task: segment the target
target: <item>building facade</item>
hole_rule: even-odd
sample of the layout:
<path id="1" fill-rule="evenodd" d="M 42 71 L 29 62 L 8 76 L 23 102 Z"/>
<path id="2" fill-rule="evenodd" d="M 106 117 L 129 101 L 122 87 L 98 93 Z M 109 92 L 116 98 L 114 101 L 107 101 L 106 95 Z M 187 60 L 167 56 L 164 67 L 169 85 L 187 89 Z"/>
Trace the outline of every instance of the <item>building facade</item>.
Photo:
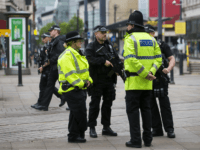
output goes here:
<path id="1" fill-rule="evenodd" d="M 186 36 L 185 34 L 184 38 L 189 46 L 189 51 L 190 57 L 199 58 L 200 58 L 200 12 L 200 0 L 184 0 L 182 4 L 182 16 L 183 18 L 186 22 Z"/>

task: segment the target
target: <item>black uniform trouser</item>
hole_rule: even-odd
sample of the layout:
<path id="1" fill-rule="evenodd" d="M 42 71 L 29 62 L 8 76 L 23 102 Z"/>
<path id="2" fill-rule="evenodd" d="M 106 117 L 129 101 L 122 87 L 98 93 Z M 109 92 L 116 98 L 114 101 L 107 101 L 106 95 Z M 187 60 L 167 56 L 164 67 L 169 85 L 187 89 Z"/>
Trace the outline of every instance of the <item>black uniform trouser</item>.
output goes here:
<path id="1" fill-rule="evenodd" d="M 154 98 L 154 92 L 153 94 L 151 102 L 152 121 L 152 126 L 153 130 L 160 132 L 162 132 L 162 122 L 163 121 L 164 128 L 166 132 L 173 131 L 174 131 L 173 123 L 173 119 L 172 114 L 170 103 L 168 95 L 168 83 L 165 83 L 164 88 L 164 96 L 159 98 L 158 97 L 161 111 L 162 120 L 161 122 L 161 119 L 158 107 L 156 100 L 155 96 Z"/>
<path id="2" fill-rule="evenodd" d="M 56 70 L 50 69 L 50 72 L 48 78 L 47 85 L 44 92 L 43 96 L 41 98 L 41 105 L 44 106 L 48 107 L 52 98 L 52 96 L 54 92 L 55 85 L 58 78 L 58 70 Z"/>
<path id="3" fill-rule="evenodd" d="M 145 143 L 151 143 L 152 139 L 151 124 L 152 126 L 151 116 L 151 112 L 150 103 L 152 92 L 151 90 L 129 90 L 131 91 L 126 91 L 126 110 L 128 117 L 130 128 L 131 142 L 135 145 L 141 145 L 141 138 L 140 123 L 140 119 L 139 108 L 141 113 L 143 125 L 143 139 Z"/>
<path id="4" fill-rule="evenodd" d="M 87 129 L 87 116 L 86 101 L 87 95 L 86 90 L 81 90 L 75 91 L 77 90 L 73 90 L 69 92 L 63 94 L 65 99 L 66 100 L 68 105 L 70 109 L 69 119 L 68 130 L 69 130 L 68 139 L 70 139 L 72 140 L 81 135 L 85 135 L 84 134 Z"/>
<path id="5" fill-rule="evenodd" d="M 39 87 L 40 90 L 39 95 L 38 102 L 36 103 L 41 104 L 42 100 L 41 98 L 43 97 L 47 84 L 49 74 L 47 71 L 46 73 L 42 73 L 41 75 Z M 53 93 L 59 98 L 62 96 L 58 93 L 58 90 L 55 86 L 54 89 Z"/>
<path id="6" fill-rule="evenodd" d="M 103 95 L 103 101 L 101 109 L 101 124 L 105 126 L 110 126 L 111 124 L 111 108 L 113 101 L 115 98 L 115 89 L 113 85 L 113 83 L 107 83 L 103 85 L 96 85 L 92 87 L 91 101 L 89 105 L 89 117 L 88 126 L 91 127 L 95 127 L 97 124 L 97 119 L 99 114 L 100 108 L 101 95 L 102 97 Z"/>

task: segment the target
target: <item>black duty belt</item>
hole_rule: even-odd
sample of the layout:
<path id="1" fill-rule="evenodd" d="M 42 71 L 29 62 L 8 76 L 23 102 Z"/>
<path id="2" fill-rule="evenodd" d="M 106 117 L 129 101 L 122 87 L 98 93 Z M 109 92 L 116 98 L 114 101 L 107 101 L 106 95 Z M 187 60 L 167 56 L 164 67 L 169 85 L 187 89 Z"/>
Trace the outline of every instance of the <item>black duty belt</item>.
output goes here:
<path id="1" fill-rule="evenodd" d="M 125 71 L 125 72 L 127 76 L 128 77 L 133 76 L 137 76 L 139 75 L 135 72 L 133 72 Z"/>

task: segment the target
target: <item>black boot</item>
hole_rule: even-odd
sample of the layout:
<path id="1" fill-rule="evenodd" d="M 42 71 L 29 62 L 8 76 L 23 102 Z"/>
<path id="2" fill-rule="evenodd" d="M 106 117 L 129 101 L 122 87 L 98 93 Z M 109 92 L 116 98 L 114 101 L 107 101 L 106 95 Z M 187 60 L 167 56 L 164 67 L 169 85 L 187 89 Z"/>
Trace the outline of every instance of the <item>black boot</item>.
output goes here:
<path id="1" fill-rule="evenodd" d="M 69 111 L 70 109 L 71 108 L 67 107 L 66 110 Z"/>
<path id="2" fill-rule="evenodd" d="M 61 98 L 61 104 L 60 102 L 59 107 L 62 107 L 65 103 L 64 95 L 61 95 L 60 100 Z"/>
<path id="3" fill-rule="evenodd" d="M 141 145 L 137 145 L 133 144 L 130 140 L 128 143 L 127 141 L 125 145 L 128 147 L 139 148 L 143 147 Z"/>
<path id="4" fill-rule="evenodd" d="M 115 132 L 108 126 L 109 127 L 104 127 L 102 131 L 102 135 L 116 136 L 117 136 L 117 133 Z"/>
<path id="5" fill-rule="evenodd" d="M 79 137 L 78 137 L 74 139 L 68 139 L 68 142 L 73 143 L 85 143 L 86 141 L 86 139 Z"/>
<path id="6" fill-rule="evenodd" d="M 48 111 L 48 107 L 40 105 L 36 106 L 35 105 L 35 109 L 39 110 Z"/>
<path id="7" fill-rule="evenodd" d="M 175 138 L 175 133 L 172 131 L 171 131 L 167 132 L 168 139 L 169 138 Z"/>
<path id="8" fill-rule="evenodd" d="M 39 104 L 37 103 L 33 105 L 30 106 L 33 108 L 37 107 Z"/>
<path id="9" fill-rule="evenodd" d="M 96 127 L 90 127 L 90 137 L 95 138 L 97 138 L 97 134 L 95 128 Z"/>

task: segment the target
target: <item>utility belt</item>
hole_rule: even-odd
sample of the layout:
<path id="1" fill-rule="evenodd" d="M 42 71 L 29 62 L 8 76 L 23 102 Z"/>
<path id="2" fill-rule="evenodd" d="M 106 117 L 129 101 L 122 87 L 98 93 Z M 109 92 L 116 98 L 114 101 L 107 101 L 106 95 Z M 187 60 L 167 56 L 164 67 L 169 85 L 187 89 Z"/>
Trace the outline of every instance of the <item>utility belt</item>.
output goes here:
<path id="1" fill-rule="evenodd" d="M 69 88 L 74 87 L 75 92 L 76 91 L 81 90 L 83 90 L 77 86 L 73 86 L 73 85 L 66 81 L 66 82 L 63 83 L 62 81 L 62 90 L 67 91 Z M 87 87 L 87 82 L 85 79 L 84 82 L 86 85 L 83 86 L 86 87 Z"/>
<path id="2" fill-rule="evenodd" d="M 74 86 L 67 82 L 63 83 L 62 84 L 62 90 L 67 91 L 70 87 L 74 87 L 75 91 L 76 91 L 80 90 L 78 86 Z"/>
<path id="3" fill-rule="evenodd" d="M 135 72 L 133 72 L 125 71 L 127 77 L 133 76 L 137 76 L 139 75 Z"/>

